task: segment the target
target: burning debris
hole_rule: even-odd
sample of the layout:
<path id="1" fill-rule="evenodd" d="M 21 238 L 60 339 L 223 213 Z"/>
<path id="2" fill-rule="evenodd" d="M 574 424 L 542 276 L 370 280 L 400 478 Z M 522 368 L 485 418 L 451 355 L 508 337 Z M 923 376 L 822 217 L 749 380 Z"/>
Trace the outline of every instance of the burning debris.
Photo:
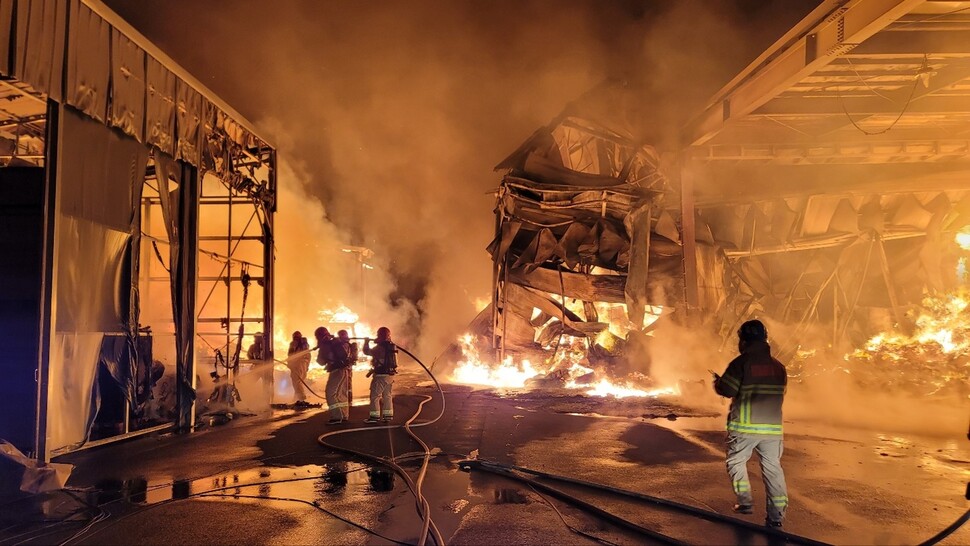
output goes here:
<path id="1" fill-rule="evenodd" d="M 790 365 L 793 379 L 806 380 L 816 377 L 851 381 L 860 387 L 881 392 L 903 392 L 918 396 L 931 396 L 965 400 L 970 394 L 970 320 L 967 315 L 967 309 L 970 304 L 970 290 L 961 288 L 952 293 L 936 296 L 928 296 L 906 313 L 911 328 L 907 333 L 896 329 L 876 334 L 862 345 L 838 358 L 832 351 L 800 350 L 795 353 Z"/>
<path id="2" fill-rule="evenodd" d="M 649 378 L 641 374 L 631 374 L 626 379 L 608 378 L 609 371 L 605 369 L 598 371 L 590 367 L 589 338 L 564 336 L 559 347 L 547 347 L 545 352 L 536 354 L 538 358 L 546 357 L 535 365 L 528 359 L 518 359 L 509 354 L 501 363 L 493 364 L 482 358 L 480 345 L 488 345 L 470 334 L 465 334 L 458 340 L 462 356 L 451 373 L 452 380 L 458 383 L 507 389 L 546 388 L 574 389 L 590 396 L 623 398 L 630 397 L 651 397 L 680 394 L 678 388 L 659 388 L 645 389 L 640 387 L 650 382 Z"/>
<path id="3" fill-rule="evenodd" d="M 695 279 L 689 279 L 679 187 L 668 180 L 659 153 L 639 142 L 629 120 L 636 119 L 622 91 L 604 85 L 580 99 L 497 166 L 508 170 L 497 191 L 495 237 L 488 249 L 493 259 L 493 296 L 465 336 L 444 355 L 455 364 L 454 381 L 507 388 L 552 387 L 584 389 L 588 394 L 647 395 L 680 391 L 655 382 L 651 350 L 672 315 L 683 325 L 687 307 L 699 310 L 692 322 L 722 340 L 719 350 L 729 350 L 734 331 L 745 319 L 764 318 L 778 334 L 773 350 L 792 367 L 793 379 L 839 371 L 867 385 L 906 385 L 918 393 L 966 392 L 970 339 L 962 317 L 968 304 L 965 251 L 970 245 L 970 198 L 965 191 L 916 191 L 905 180 L 877 190 L 843 186 L 836 192 L 813 185 L 777 196 L 763 180 L 740 192 L 710 186 L 698 192 L 693 211 Z M 711 165 L 697 160 L 691 176 L 717 178 Z M 676 380 L 700 380 L 691 369 Z M 693 281 L 697 284 L 694 303 L 688 305 Z"/>
<path id="4" fill-rule="evenodd" d="M 489 247 L 493 262 L 493 298 L 448 356 L 456 363 L 453 379 L 463 383 L 518 388 L 536 386 L 581 389 L 591 395 L 624 397 L 669 394 L 674 389 L 656 388 L 649 375 L 648 329 L 661 317 L 669 313 L 665 282 L 681 263 L 678 230 L 664 200 L 669 186 L 660 169 L 660 156 L 653 148 L 639 144 L 633 130 L 623 122 L 623 113 L 614 106 L 626 97 L 622 89 L 599 88 L 577 101 L 553 122 L 537 131 L 497 168 L 508 170 L 497 192 L 495 238 Z"/>

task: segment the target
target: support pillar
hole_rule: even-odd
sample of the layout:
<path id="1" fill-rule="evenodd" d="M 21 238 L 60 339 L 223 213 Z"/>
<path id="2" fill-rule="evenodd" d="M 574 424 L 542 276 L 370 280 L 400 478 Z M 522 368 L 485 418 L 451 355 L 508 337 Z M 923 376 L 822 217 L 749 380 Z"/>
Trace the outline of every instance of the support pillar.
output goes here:
<path id="1" fill-rule="evenodd" d="M 271 361 L 275 358 L 273 342 L 275 329 L 273 320 L 274 314 L 275 253 L 274 224 L 273 220 L 276 206 L 277 168 L 277 154 L 275 150 L 271 153 L 269 169 L 269 186 L 272 190 L 274 199 L 272 206 L 264 207 L 263 236 L 263 308 L 264 360 Z M 268 377 L 270 382 L 270 404 L 275 390 L 273 386 L 273 364 L 265 364 L 272 367 L 264 377 Z M 358 255 L 361 265 L 361 282 L 363 287 L 363 254 Z"/>
<path id="2" fill-rule="evenodd" d="M 48 99 L 45 146 L 45 183 L 43 245 L 41 271 L 39 346 L 36 375 L 37 384 L 36 397 L 34 458 L 40 462 L 49 461 L 50 455 L 47 440 L 50 356 L 56 310 L 57 252 L 56 221 L 60 207 L 59 194 L 57 189 L 60 170 L 59 153 L 61 147 L 60 124 L 62 106 L 54 101 Z"/>
<path id="3" fill-rule="evenodd" d="M 686 305 L 687 309 L 688 320 L 692 320 L 698 315 L 698 287 L 696 253 L 695 201 L 694 190 L 694 174 L 691 169 L 689 163 L 683 163 L 680 170 L 681 206 L 681 231 Z"/>
<path id="4" fill-rule="evenodd" d="M 196 343 L 197 323 L 196 302 L 197 296 L 200 187 L 201 174 L 195 167 L 180 163 L 182 167 L 182 185 L 180 189 L 178 266 L 172 273 L 176 278 L 178 288 L 175 292 L 179 294 L 175 315 L 177 355 L 176 364 L 179 371 L 177 375 L 177 416 L 176 429 L 185 432 L 194 431 L 196 404 Z"/>

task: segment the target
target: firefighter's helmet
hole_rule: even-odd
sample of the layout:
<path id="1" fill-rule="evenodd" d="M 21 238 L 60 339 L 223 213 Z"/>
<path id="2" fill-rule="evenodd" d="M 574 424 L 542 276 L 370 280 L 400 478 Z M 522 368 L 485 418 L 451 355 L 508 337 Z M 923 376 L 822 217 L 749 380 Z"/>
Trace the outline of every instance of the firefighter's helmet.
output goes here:
<path id="1" fill-rule="evenodd" d="M 762 322 L 758 320 L 751 320 L 742 324 L 738 331 L 739 338 L 744 341 L 766 341 L 768 336 L 766 328 Z"/>

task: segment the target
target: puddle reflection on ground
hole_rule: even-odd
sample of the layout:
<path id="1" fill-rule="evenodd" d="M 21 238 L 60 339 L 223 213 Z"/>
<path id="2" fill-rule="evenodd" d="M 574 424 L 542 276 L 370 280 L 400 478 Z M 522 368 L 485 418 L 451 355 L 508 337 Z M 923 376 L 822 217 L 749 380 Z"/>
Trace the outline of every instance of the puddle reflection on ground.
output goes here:
<path id="1" fill-rule="evenodd" d="M 328 500 L 359 498 L 393 491 L 397 477 L 389 468 L 342 461 L 338 461 L 324 465 L 306 465 L 298 467 L 261 467 L 190 480 L 172 480 L 168 477 L 135 478 L 124 480 L 104 480 L 96 484 L 92 501 L 98 505 L 121 503 L 133 505 L 151 505 L 162 502 L 217 494 L 225 496 L 242 495 L 267 498 L 274 497 L 296 498 L 326 504 Z"/>

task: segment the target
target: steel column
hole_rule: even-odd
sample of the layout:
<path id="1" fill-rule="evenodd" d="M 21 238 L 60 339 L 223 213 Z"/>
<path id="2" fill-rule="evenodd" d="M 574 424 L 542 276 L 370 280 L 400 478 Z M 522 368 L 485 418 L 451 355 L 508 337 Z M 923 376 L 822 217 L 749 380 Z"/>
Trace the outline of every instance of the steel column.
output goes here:
<path id="1" fill-rule="evenodd" d="M 60 132 L 61 104 L 48 99 L 45 148 L 45 199 L 44 210 L 45 220 L 43 238 L 44 249 L 42 253 L 40 310 L 39 349 L 36 375 L 37 379 L 35 441 L 34 457 L 43 463 L 51 459 L 47 442 L 50 359 L 52 351 L 54 322 L 56 317 L 57 250 L 59 245 L 57 235 L 57 218 L 60 205 L 60 194 L 57 190 L 60 169 L 59 154 L 62 144 Z"/>
<path id="2" fill-rule="evenodd" d="M 681 208 L 681 236 L 682 240 L 685 295 L 688 317 L 696 313 L 699 304 L 696 253 L 695 199 L 694 192 L 694 175 L 690 167 L 689 161 L 685 160 L 680 170 Z"/>

